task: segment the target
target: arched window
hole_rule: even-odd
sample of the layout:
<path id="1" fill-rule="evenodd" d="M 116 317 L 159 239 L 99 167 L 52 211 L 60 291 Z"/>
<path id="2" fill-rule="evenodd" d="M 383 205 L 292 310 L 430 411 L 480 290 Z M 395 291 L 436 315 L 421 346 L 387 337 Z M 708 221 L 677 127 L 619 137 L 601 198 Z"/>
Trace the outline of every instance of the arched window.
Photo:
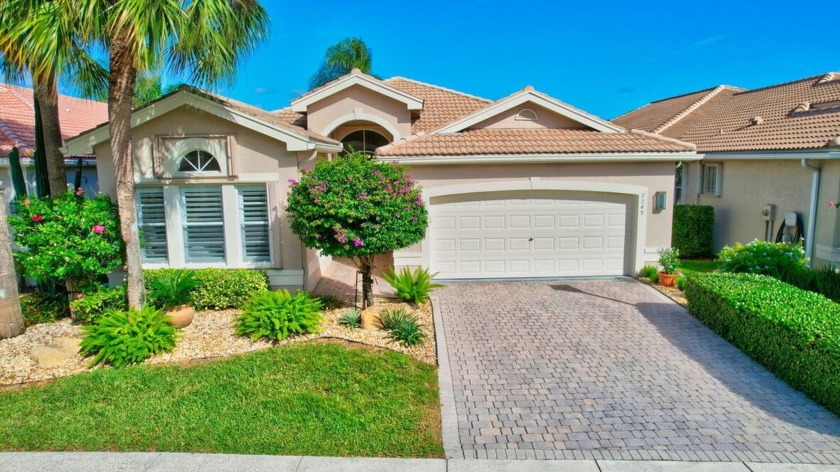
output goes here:
<path id="1" fill-rule="evenodd" d="M 538 118 L 537 114 L 534 110 L 526 108 L 519 111 L 515 117 L 515 121 L 536 121 Z"/>
<path id="2" fill-rule="evenodd" d="M 187 153 L 181 160 L 179 165 L 178 172 L 221 172 L 221 168 L 218 159 L 208 152 L 200 150 L 194 150 Z"/>
<path id="3" fill-rule="evenodd" d="M 388 139 L 382 135 L 376 132 L 368 130 L 361 130 L 350 133 L 341 140 L 344 145 L 345 153 L 353 151 L 360 151 L 366 154 L 372 155 L 377 148 L 389 144 Z"/>

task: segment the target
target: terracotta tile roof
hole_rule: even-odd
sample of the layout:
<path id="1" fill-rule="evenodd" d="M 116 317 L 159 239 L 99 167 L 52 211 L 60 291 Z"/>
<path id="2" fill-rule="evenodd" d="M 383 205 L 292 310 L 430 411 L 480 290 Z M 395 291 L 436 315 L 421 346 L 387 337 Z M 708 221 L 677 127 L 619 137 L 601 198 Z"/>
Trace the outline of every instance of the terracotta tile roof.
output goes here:
<path id="1" fill-rule="evenodd" d="M 753 90 L 731 90 L 720 94 L 678 120 L 671 126 L 660 132 L 664 135 L 696 144 L 700 152 L 779 150 L 798 150 L 823 148 L 840 138 L 840 73 L 831 73 Z M 649 126 L 652 121 L 650 108 L 662 108 L 657 119 L 661 119 L 668 114 L 662 102 L 677 101 L 681 96 L 648 105 L 615 119 L 619 125 L 633 127 Z M 673 106 L 668 111 L 675 111 L 679 106 Z M 681 113 L 677 111 L 672 118 Z"/>
<path id="2" fill-rule="evenodd" d="M 637 129 L 652 132 L 706 96 L 716 89 L 712 88 L 653 102 L 649 104 L 620 116 L 612 120 L 616 124 L 625 128 L 631 129 Z"/>
<path id="3" fill-rule="evenodd" d="M 412 131 L 414 134 L 432 131 L 489 105 L 492 101 L 463 93 L 401 77 L 394 77 L 383 81 L 388 85 L 424 100 L 424 105 L 419 117 L 412 124 Z"/>
<path id="4" fill-rule="evenodd" d="M 33 102 L 33 93 L 31 89 L 12 85 L 0 84 L 0 157 L 6 157 L 13 147 L 18 147 L 22 156 L 30 156 L 34 153 L 35 145 L 35 124 Z M 62 138 L 66 140 L 107 120 L 107 104 L 95 101 L 59 95 L 59 115 Z"/>
<path id="5" fill-rule="evenodd" d="M 383 156 L 426 156 L 498 154 L 565 154 L 598 153 L 663 152 L 693 152 L 694 148 L 667 140 L 635 133 L 607 133 L 591 130 L 569 129 L 512 129 L 486 128 L 450 134 L 426 135 L 418 136 L 400 143 L 378 148 L 377 155 Z"/>

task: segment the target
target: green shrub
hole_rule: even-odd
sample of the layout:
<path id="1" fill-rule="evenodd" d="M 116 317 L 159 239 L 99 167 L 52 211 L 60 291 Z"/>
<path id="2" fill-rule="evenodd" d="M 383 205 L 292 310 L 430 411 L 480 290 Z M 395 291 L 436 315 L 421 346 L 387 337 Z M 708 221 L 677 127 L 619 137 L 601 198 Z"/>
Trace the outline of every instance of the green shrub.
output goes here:
<path id="1" fill-rule="evenodd" d="M 81 351 L 83 355 L 96 354 L 90 366 L 102 363 L 120 367 L 141 362 L 153 355 L 174 350 L 178 331 L 169 323 L 169 318 L 163 315 L 161 311 L 147 305 L 139 310 L 133 309 L 126 311 L 112 310 L 103 315 L 93 324 L 82 327 L 84 337 L 81 343 Z"/>
<path id="2" fill-rule="evenodd" d="M 721 270 L 725 272 L 741 272 L 766 275 L 780 278 L 786 273 L 805 266 L 806 260 L 804 256 L 804 250 L 801 244 L 776 243 L 755 240 L 746 245 L 736 243 L 734 247 L 725 246 L 720 252 L 719 259 L 722 263 Z"/>
<path id="3" fill-rule="evenodd" d="M 425 300 L 433 289 L 442 287 L 444 285 L 432 282 L 433 277 L 438 273 L 430 274 L 426 268 L 417 268 L 413 273 L 409 268 L 405 267 L 397 274 L 392 266 L 382 277 L 387 282 L 395 289 L 397 297 L 404 301 L 412 303 L 418 303 Z"/>
<path id="4" fill-rule="evenodd" d="M 321 303 L 325 310 L 329 310 L 336 309 L 341 307 L 343 303 L 341 298 L 337 296 L 329 294 L 321 295 L 316 297 Z"/>
<path id="5" fill-rule="evenodd" d="M 250 301 L 255 293 L 268 290 L 268 280 L 265 272 L 257 270 L 233 269 L 198 269 L 192 271 L 199 284 L 191 293 L 193 306 L 198 310 L 240 308 Z M 151 294 L 151 289 L 156 279 L 168 273 L 188 271 L 185 269 L 159 269 L 144 271 L 146 288 Z"/>
<path id="6" fill-rule="evenodd" d="M 93 323 L 102 315 L 111 310 L 124 311 L 128 308 L 126 287 L 123 285 L 114 288 L 101 286 L 96 290 L 84 293 L 77 299 L 70 302 L 70 308 L 74 319 L 84 323 Z"/>
<path id="7" fill-rule="evenodd" d="M 396 308 L 394 309 L 385 309 L 379 313 L 379 320 L 377 324 L 379 328 L 389 332 L 397 328 L 401 324 L 407 322 L 417 322 L 417 318 L 416 314 L 407 312 L 404 308 Z"/>
<path id="8" fill-rule="evenodd" d="M 767 276 L 748 274 L 714 273 L 689 275 L 685 293 L 688 300 L 690 312 L 708 326 L 779 377 L 836 413 L 840 415 L 840 305 L 818 294 L 802 290 Z"/>
<path id="9" fill-rule="evenodd" d="M 169 309 L 184 305 L 193 303 L 193 299 L 192 292 L 202 284 L 197 278 L 194 271 L 190 270 L 165 271 L 149 281 L 148 302 L 155 306 L 165 309 Z"/>
<path id="10" fill-rule="evenodd" d="M 422 325 L 416 321 L 406 321 L 401 323 L 396 327 L 389 331 L 391 337 L 394 342 L 398 342 L 406 347 L 414 346 L 422 343 L 427 336 L 422 330 Z"/>
<path id="11" fill-rule="evenodd" d="M 254 341 L 263 338 L 279 341 L 284 339 L 291 334 L 300 334 L 316 332 L 320 326 L 322 306 L 319 301 L 303 291 L 299 291 L 293 296 L 286 290 L 272 292 L 268 291 L 258 293 L 245 307 L 242 313 L 237 319 L 236 335 L 249 335 Z"/>
<path id="12" fill-rule="evenodd" d="M 712 252 L 712 238 L 714 223 L 714 208 L 706 205 L 687 205 L 679 204 L 674 206 L 674 212 L 672 238 L 671 246 L 679 250 L 684 258 L 698 258 L 710 256 Z"/>
<path id="13" fill-rule="evenodd" d="M 834 269 L 826 267 L 826 268 L 811 269 L 803 266 L 794 266 L 780 274 L 779 279 L 802 289 L 818 293 L 840 304 L 840 274 Z"/>
<path id="14" fill-rule="evenodd" d="M 687 281 L 685 276 L 681 275 L 676 278 L 676 284 L 678 289 L 682 291 L 685 291 L 687 285 Z"/>
<path id="15" fill-rule="evenodd" d="M 680 254 L 678 248 L 663 248 L 658 251 L 659 258 L 659 262 L 662 267 L 662 271 L 666 274 L 675 274 L 680 266 L 680 262 L 679 258 Z"/>
<path id="16" fill-rule="evenodd" d="M 642 275 L 647 278 L 653 283 L 658 282 L 658 273 L 659 271 L 657 267 L 648 265 L 645 265 L 642 270 Z"/>
<path id="17" fill-rule="evenodd" d="M 67 302 L 67 298 L 66 294 L 62 294 L 52 295 L 40 292 L 35 292 L 20 298 L 20 303 L 23 316 L 27 326 L 44 323 L 53 322 L 71 315 Z"/>
<path id="18" fill-rule="evenodd" d="M 356 308 L 350 308 L 344 312 L 340 315 L 338 320 L 339 324 L 347 327 L 351 329 L 358 329 L 361 325 L 361 311 Z"/>

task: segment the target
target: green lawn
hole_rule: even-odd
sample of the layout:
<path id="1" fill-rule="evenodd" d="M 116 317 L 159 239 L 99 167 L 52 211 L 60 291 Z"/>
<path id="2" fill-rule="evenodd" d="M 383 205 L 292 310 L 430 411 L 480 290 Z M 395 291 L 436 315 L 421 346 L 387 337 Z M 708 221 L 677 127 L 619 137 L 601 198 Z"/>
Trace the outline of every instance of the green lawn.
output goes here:
<path id="1" fill-rule="evenodd" d="M 192 366 L 138 366 L 120 369 L 104 369 L 59 380 L 47 386 L 0 392 L 0 450 L 175 451 L 293 455 L 424 457 L 442 457 L 438 393 L 435 367 L 391 351 L 370 352 L 334 344 L 308 343 L 283 347 Z"/>
<path id="2" fill-rule="evenodd" d="M 689 274 L 693 272 L 711 272 L 720 268 L 721 264 L 719 261 L 715 260 L 699 259 L 693 260 L 681 260 L 681 271 L 684 273 Z"/>

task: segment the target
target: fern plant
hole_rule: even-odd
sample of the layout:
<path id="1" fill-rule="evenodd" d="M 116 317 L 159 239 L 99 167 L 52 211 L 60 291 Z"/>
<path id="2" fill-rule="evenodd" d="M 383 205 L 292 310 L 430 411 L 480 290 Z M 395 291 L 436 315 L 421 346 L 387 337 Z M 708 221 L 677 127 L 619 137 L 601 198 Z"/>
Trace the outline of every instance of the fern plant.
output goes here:
<path id="1" fill-rule="evenodd" d="M 245 307 L 242 313 L 237 319 L 236 335 L 249 336 L 255 341 L 261 338 L 278 341 L 283 340 L 291 334 L 301 334 L 317 332 L 322 319 L 321 314 L 322 306 L 320 301 L 303 291 L 299 291 L 293 295 L 286 290 L 272 292 L 268 291 L 258 293 Z"/>
<path id="2" fill-rule="evenodd" d="M 201 285 L 194 271 L 189 270 L 185 271 L 179 270 L 164 272 L 159 276 L 150 281 L 149 288 L 149 299 L 152 304 L 156 306 L 167 310 L 172 308 L 193 303 L 192 292 Z"/>
<path id="3" fill-rule="evenodd" d="M 443 284 L 433 283 L 432 280 L 438 273 L 430 274 L 428 270 L 424 268 L 418 268 L 412 272 L 409 268 L 405 267 L 397 274 L 392 266 L 382 277 L 395 289 L 397 297 L 404 301 L 412 303 L 418 303 L 424 301 L 432 290 L 443 287 Z"/>
<path id="4" fill-rule="evenodd" d="M 352 308 L 345 311 L 339 316 L 338 323 L 351 329 L 358 329 L 361 325 L 361 311 L 356 308 Z"/>
<path id="5" fill-rule="evenodd" d="M 81 345 L 81 353 L 84 355 L 95 354 L 91 366 L 102 363 L 120 367 L 141 362 L 153 355 L 174 350 L 177 338 L 177 330 L 169 323 L 169 319 L 161 311 L 147 305 L 138 310 L 132 309 L 127 311 L 111 310 L 100 317 L 95 324 L 82 326 L 84 336 Z"/>

